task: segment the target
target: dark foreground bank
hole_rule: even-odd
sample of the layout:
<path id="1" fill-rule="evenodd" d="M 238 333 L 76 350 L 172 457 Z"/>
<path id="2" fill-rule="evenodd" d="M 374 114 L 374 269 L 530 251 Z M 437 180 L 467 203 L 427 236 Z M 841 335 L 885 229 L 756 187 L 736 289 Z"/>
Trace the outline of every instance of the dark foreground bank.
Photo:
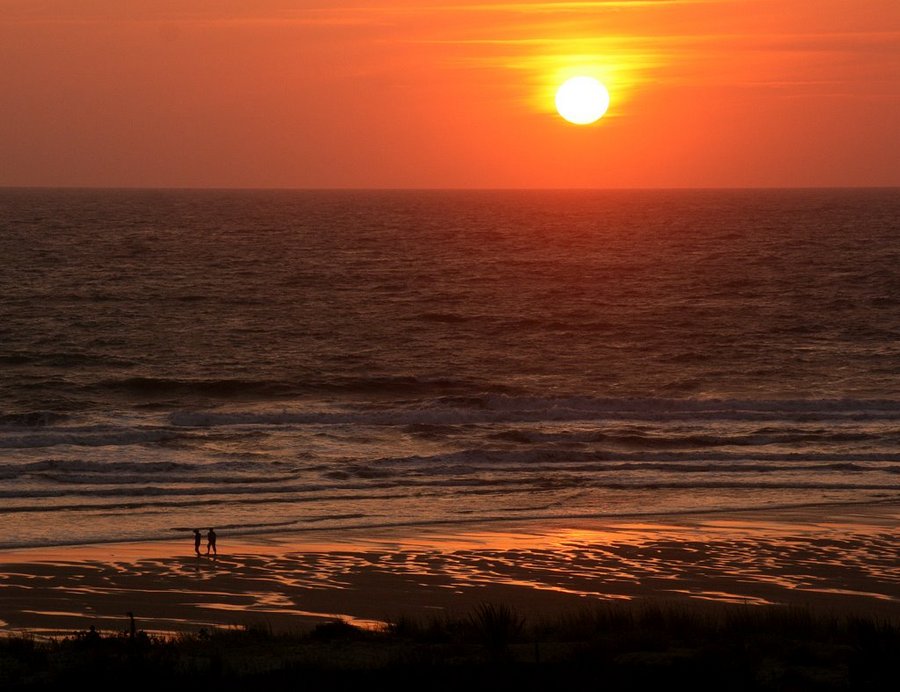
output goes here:
<path id="1" fill-rule="evenodd" d="M 254 689 L 261 690 L 346 688 L 357 685 L 379 689 L 466 690 L 548 690 L 575 683 L 595 689 L 671 689 L 681 684 L 697 689 L 744 690 L 890 690 L 900 672 L 900 623 L 886 619 L 827 614 L 802 608 L 738 606 L 704 608 L 645 603 L 604 606 L 553 619 L 529 621 L 507 606 L 485 604 L 458 618 L 443 616 L 428 620 L 399 619 L 380 631 L 363 630 L 338 620 L 295 634 L 276 634 L 264 628 L 214 630 L 168 638 L 149 636 L 140 631 L 106 634 L 88 631 L 48 642 L 17 635 L 0 640 L 0 690 L 93 689 Z"/>

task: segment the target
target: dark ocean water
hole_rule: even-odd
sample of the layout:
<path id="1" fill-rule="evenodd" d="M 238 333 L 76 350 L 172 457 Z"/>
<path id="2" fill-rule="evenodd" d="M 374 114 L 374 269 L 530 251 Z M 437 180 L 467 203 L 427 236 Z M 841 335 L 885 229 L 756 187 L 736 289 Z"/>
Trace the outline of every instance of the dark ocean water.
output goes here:
<path id="1" fill-rule="evenodd" d="M 212 525 L 222 534 L 552 517 L 614 516 L 900 499 L 900 190 L 523 192 L 385 192 L 0 190 L 0 547 L 173 537 L 173 530 Z"/>

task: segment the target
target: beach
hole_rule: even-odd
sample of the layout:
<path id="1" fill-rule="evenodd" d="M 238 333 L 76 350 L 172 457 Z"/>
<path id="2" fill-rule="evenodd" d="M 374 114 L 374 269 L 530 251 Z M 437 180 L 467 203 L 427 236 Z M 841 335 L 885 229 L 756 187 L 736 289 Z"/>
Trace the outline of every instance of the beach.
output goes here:
<path id="1" fill-rule="evenodd" d="M 94 628 L 107 635 L 128 630 L 133 612 L 137 628 L 149 633 L 170 634 L 214 628 L 264 627 L 273 631 L 300 632 L 337 618 L 362 627 L 379 628 L 400 618 L 460 617 L 482 603 L 504 604 L 526 618 L 556 617 L 604 603 L 638 601 L 676 603 L 691 608 L 702 604 L 793 605 L 824 613 L 865 615 L 896 621 L 900 616 L 900 579 L 896 533 L 900 504 L 889 503 L 741 512 L 724 512 L 636 519 L 481 524 L 447 530 L 439 526 L 318 532 L 234 538 L 220 533 L 218 557 L 194 556 L 191 539 L 9 550 L 0 553 L 0 620 L 4 632 L 51 636 Z"/>

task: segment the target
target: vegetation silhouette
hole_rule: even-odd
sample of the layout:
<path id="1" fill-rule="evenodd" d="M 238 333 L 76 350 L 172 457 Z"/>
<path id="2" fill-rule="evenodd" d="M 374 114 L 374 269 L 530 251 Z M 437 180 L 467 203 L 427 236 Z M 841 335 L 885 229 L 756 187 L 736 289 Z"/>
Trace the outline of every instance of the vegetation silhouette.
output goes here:
<path id="1" fill-rule="evenodd" d="M 39 690 L 88 685 L 95 689 L 118 687 L 127 679 L 131 689 L 191 688 L 246 689 L 248 685 L 263 685 L 268 690 L 357 686 L 458 692 L 461 687 L 477 689 L 540 690 L 590 686 L 599 689 L 638 689 L 684 685 L 693 690 L 805 690 L 892 689 L 896 679 L 896 655 L 900 648 L 900 622 L 875 618 L 818 613 L 804 608 L 745 606 L 688 607 L 659 603 L 605 605 L 551 618 L 525 617 L 506 605 L 483 604 L 463 616 L 437 615 L 428 619 L 402 615 L 378 630 L 360 628 L 338 619 L 299 632 L 275 632 L 266 624 L 165 637 L 127 631 L 106 636 L 92 629 L 61 639 L 40 642 L 28 634 L 0 638 L 0 689 Z"/>

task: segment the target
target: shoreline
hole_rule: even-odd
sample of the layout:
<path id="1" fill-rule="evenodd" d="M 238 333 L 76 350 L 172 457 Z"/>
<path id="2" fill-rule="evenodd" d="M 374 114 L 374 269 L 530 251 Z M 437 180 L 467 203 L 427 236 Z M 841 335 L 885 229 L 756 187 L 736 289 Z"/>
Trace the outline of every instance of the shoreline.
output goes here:
<path id="1" fill-rule="evenodd" d="M 820 510 L 838 510 L 842 514 L 874 516 L 894 513 L 896 523 L 900 523 L 900 498 L 889 497 L 884 499 L 745 507 L 719 507 L 710 509 L 677 510 L 669 512 L 643 512 L 578 514 L 572 515 L 565 514 L 516 519 L 505 516 L 464 519 L 401 522 L 386 524 L 353 524 L 336 527 L 276 528 L 264 530 L 250 530 L 235 534 L 226 532 L 232 545 L 292 544 L 305 542 L 307 536 L 321 535 L 392 534 L 403 535 L 413 532 L 439 532 L 470 533 L 471 527 L 483 526 L 488 530 L 495 527 L 567 526 L 608 522 L 611 526 L 644 521 L 655 523 L 692 524 L 699 520 L 719 516 L 743 516 L 755 518 L 764 514 L 790 515 L 808 517 Z M 0 557 L 30 551 L 48 551 L 110 546 L 151 545 L 158 543 L 184 543 L 184 536 L 189 536 L 194 528 L 188 527 L 167 528 L 169 536 L 149 538 L 94 540 L 57 543 L 35 546 L 0 546 Z M 205 537 L 201 547 L 206 546 Z"/>
<path id="2" fill-rule="evenodd" d="M 276 631 L 300 630 L 336 618 L 370 628 L 404 616 L 421 617 L 461 613 L 483 602 L 505 603 L 527 616 L 544 617 L 611 602 L 654 600 L 691 604 L 795 605 L 840 613 L 859 613 L 900 620 L 900 576 L 896 568 L 900 502 L 641 517 L 613 521 L 590 519 L 472 524 L 462 531 L 456 526 L 399 527 L 233 537 L 219 533 L 219 558 L 195 557 L 189 536 L 176 540 L 0 550 L 0 632 L 54 636 L 95 627 L 104 632 L 125 630 L 127 612 L 134 612 L 138 628 L 157 633 L 195 632 L 201 628 L 264 626 Z"/>

